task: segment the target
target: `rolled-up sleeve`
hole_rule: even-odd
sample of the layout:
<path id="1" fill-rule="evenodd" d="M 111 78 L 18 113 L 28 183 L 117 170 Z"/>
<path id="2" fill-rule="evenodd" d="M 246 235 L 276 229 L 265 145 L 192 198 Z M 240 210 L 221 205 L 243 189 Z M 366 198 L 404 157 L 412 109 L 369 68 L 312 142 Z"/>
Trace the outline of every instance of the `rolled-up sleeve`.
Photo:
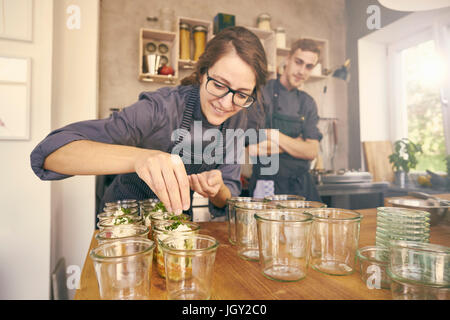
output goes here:
<path id="1" fill-rule="evenodd" d="M 41 142 L 35 147 L 30 156 L 30 160 L 32 169 L 37 176 L 42 180 L 60 180 L 71 176 L 62 174 L 49 170 L 44 169 L 44 162 L 47 156 L 56 150 L 65 145 L 71 142 L 79 140 L 85 140 L 86 138 L 81 135 L 77 132 L 68 130 L 63 132 L 63 128 L 52 132 Z"/>
<path id="2" fill-rule="evenodd" d="M 164 124 L 164 108 L 159 108 L 157 104 L 148 99 L 143 99 L 119 112 L 115 112 L 107 119 L 81 121 L 74 123 L 53 131 L 42 141 L 35 147 L 30 156 L 31 167 L 35 174 L 42 180 L 58 180 L 66 178 L 71 176 L 47 170 L 43 168 L 46 157 L 56 150 L 69 143 L 79 140 L 88 140 L 112 144 L 138 146 L 140 142 Z"/>
<path id="3" fill-rule="evenodd" d="M 321 141 L 321 140 L 323 136 L 318 127 L 319 117 L 317 112 L 317 108 L 316 104 L 312 98 L 307 102 L 306 106 L 307 108 L 306 116 L 303 133 L 303 138 L 305 139 L 309 139 Z"/>

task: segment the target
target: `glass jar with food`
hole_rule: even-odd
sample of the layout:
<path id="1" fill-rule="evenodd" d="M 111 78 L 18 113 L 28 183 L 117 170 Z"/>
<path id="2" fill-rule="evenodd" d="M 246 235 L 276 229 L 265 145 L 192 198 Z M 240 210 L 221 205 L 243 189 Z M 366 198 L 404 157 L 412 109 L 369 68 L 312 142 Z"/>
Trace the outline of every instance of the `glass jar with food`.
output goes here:
<path id="1" fill-rule="evenodd" d="M 257 19 L 257 25 L 258 29 L 269 31 L 271 31 L 271 17 L 270 15 L 266 13 L 263 13 L 259 15 Z"/>
<path id="2" fill-rule="evenodd" d="M 135 199 L 122 199 L 124 200 L 119 200 L 111 202 L 109 202 L 105 203 L 105 207 L 119 206 L 121 205 L 125 207 L 125 208 L 129 206 L 134 207 L 137 202 L 137 200 Z"/>
<path id="3" fill-rule="evenodd" d="M 168 212 L 163 203 L 159 201 L 150 211 L 144 212 L 143 219 L 145 225 L 149 227 L 151 231 L 149 238 L 153 240 L 152 235 L 153 226 L 168 221 L 188 221 L 192 219 L 189 215 L 185 214 L 176 215 L 176 214 Z"/>
<path id="4" fill-rule="evenodd" d="M 108 212 L 121 210 L 126 214 L 130 212 L 130 210 L 136 209 L 137 211 L 139 208 L 139 204 L 136 202 L 122 202 L 124 203 L 116 202 L 106 203 L 103 209 L 104 212 Z"/>
<path id="5" fill-rule="evenodd" d="M 193 28 L 194 46 L 195 44 L 194 58 L 192 59 L 196 62 L 203 53 L 205 49 L 206 43 L 207 27 L 206 27 L 202 25 L 198 25 Z"/>
<path id="6" fill-rule="evenodd" d="M 286 48 L 286 32 L 284 28 L 282 27 L 277 27 L 275 31 L 276 33 L 276 47 L 279 48 Z"/>
<path id="7" fill-rule="evenodd" d="M 124 215 L 129 215 L 138 216 L 139 214 L 138 208 L 122 208 L 124 207 L 114 208 L 114 209 L 110 207 L 111 208 L 105 208 L 106 211 L 103 212 L 98 214 L 97 216 L 100 222 L 106 219 L 107 219 Z"/>
<path id="8" fill-rule="evenodd" d="M 167 211 L 167 210 L 162 202 L 157 203 L 154 207 L 144 219 L 146 221 L 145 223 L 150 225 L 151 226 L 156 225 L 162 222 L 164 222 L 168 220 L 173 220 L 177 221 L 179 220 L 184 221 L 188 221 L 190 220 L 190 216 L 186 214 L 182 214 L 178 215 Z"/>
<path id="9" fill-rule="evenodd" d="M 95 239 L 96 239 L 99 245 L 106 242 L 115 240 L 135 237 L 142 238 L 148 238 L 149 232 L 149 228 L 143 225 L 125 224 L 109 228 L 105 228 L 104 230 L 99 232 L 95 235 Z"/>
<path id="10" fill-rule="evenodd" d="M 121 225 L 130 224 L 142 225 L 143 221 L 142 218 L 137 215 L 119 215 L 121 216 L 111 217 L 98 222 L 98 226 L 101 231 L 107 228 L 113 227 Z"/>
<path id="11" fill-rule="evenodd" d="M 150 227 L 150 214 L 152 211 L 160 201 L 158 199 L 152 198 L 151 199 L 147 199 L 139 201 L 139 209 L 140 215 L 143 219 L 144 220 L 144 224 Z M 148 223 L 147 224 L 146 219 L 148 219 Z"/>
<path id="12" fill-rule="evenodd" d="M 207 235 L 197 234 L 193 234 L 166 238 L 160 244 L 164 253 L 166 276 L 166 284 L 167 298 L 170 300 L 209 300 L 211 297 L 211 291 L 213 283 L 214 267 L 216 253 L 219 243 L 215 238 Z"/>
<path id="13" fill-rule="evenodd" d="M 167 213 L 167 211 L 163 203 L 161 202 L 157 199 L 153 199 L 152 203 L 148 201 L 146 203 L 142 203 L 141 206 L 141 216 L 143 220 L 144 225 L 145 225 L 151 229 L 152 224 L 151 221 L 151 216 L 156 213 Z"/>
<path id="14" fill-rule="evenodd" d="M 189 24 L 185 23 L 180 23 L 180 28 L 179 32 L 180 36 L 180 59 L 183 60 L 190 60 L 190 28 Z"/>
<path id="15" fill-rule="evenodd" d="M 156 244 L 156 251 L 155 253 L 158 273 L 161 277 L 165 278 L 165 270 L 164 257 L 163 252 L 161 248 L 161 241 L 169 237 L 173 237 L 189 235 L 196 234 L 199 232 L 200 226 L 199 224 L 193 222 L 173 221 L 166 221 L 152 227 L 153 233 L 153 237 Z M 189 249 L 190 247 L 189 241 L 183 241 L 183 240 L 177 243 L 177 248 L 182 249 L 184 248 Z M 172 261 L 172 263 L 179 263 L 183 264 L 183 269 L 192 267 L 188 258 L 184 261 Z M 177 277 L 177 275 L 171 275 L 172 279 Z M 177 270 L 180 268 L 171 268 L 171 270 Z"/>

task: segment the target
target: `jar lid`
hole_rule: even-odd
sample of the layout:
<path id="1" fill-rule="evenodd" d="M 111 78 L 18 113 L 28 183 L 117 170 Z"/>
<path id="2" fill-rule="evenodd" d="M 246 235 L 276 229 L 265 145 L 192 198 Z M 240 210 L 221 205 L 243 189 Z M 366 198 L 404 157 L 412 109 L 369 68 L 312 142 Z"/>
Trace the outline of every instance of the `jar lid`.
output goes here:
<path id="1" fill-rule="evenodd" d="M 276 33 L 285 33 L 285 29 L 282 27 L 278 27 L 275 29 Z"/>
<path id="2" fill-rule="evenodd" d="M 184 23 L 180 23 L 180 29 L 185 29 L 189 30 L 190 26 L 189 24 L 182 22 Z"/>
<path id="3" fill-rule="evenodd" d="M 156 44 L 152 42 L 148 42 L 146 46 L 147 51 L 150 53 L 151 53 L 155 52 L 157 48 Z"/>
<path id="4" fill-rule="evenodd" d="M 198 25 L 193 27 L 193 32 L 207 32 L 207 27 L 203 25 Z"/>
<path id="5" fill-rule="evenodd" d="M 160 44 L 159 44 L 158 48 L 159 52 L 164 54 L 168 52 L 169 50 L 168 46 L 166 44 L 162 43 Z"/>
<path id="6" fill-rule="evenodd" d="M 267 13 L 263 13 L 259 15 L 257 19 L 258 21 L 271 20 L 271 16 Z"/>

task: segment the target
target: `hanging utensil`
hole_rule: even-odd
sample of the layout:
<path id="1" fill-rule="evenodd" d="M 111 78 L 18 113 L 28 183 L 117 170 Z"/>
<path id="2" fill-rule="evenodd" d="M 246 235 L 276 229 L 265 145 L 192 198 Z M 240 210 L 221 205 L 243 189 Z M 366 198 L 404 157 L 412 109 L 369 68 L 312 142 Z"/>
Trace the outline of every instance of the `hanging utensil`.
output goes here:
<path id="1" fill-rule="evenodd" d="M 331 162 L 332 170 L 335 171 L 335 162 L 334 164 L 335 157 L 337 150 L 338 143 L 337 126 L 337 120 L 333 120 L 332 123 L 334 144 L 333 146 L 333 150 L 331 156 Z"/>

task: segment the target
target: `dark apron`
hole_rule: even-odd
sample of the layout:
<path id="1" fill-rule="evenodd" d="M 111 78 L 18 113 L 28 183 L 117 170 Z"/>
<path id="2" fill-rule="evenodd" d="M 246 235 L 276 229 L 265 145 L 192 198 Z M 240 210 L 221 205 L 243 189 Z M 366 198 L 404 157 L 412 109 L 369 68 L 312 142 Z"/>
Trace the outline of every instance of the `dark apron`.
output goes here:
<path id="1" fill-rule="evenodd" d="M 143 200 L 151 198 L 158 198 L 149 187 L 136 173 L 118 175 L 106 191 L 99 208 L 104 208 L 105 203 L 125 199 L 130 199 Z M 199 92 L 198 88 L 193 88 L 189 94 L 187 104 L 183 113 L 182 123 L 180 128 L 186 134 L 180 135 L 170 148 L 168 153 L 171 153 L 174 147 L 182 141 L 186 135 L 190 133 L 191 125 L 194 122 L 193 115 L 194 110 L 199 102 Z M 217 164 L 213 163 L 209 164 L 204 163 L 198 164 L 194 163 L 194 158 L 202 157 L 202 155 L 198 155 L 192 152 L 190 164 L 185 164 L 187 175 L 195 174 L 212 170 L 217 168 Z M 221 129 L 222 137 L 224 137 L 226 127 L 223 123 Z M 192 205 L 191 208 L 183 213 L 192 215 Z M 222 155 L 225 155 L 225 142 L 223 145 Z M 192 204 L 193 191 L 191 190 L 190 195 Z M 182 148 L 179 156 L 183 157 Z"/>
<path id="2" fill-rule="evenodd" d="M 258 180 L 274 180 L 274 190 L 275 194 L 294 194 L 303 196 L 310 201 L 321 201 L 313 179 L 309 172 L 310 161 L 301 159 L 297 159 L 286 153 L 279 154 L 279 170 L 277 174 L 272 176 L 260 174 L 262 166 L 259 161 L 253 165 L 253 172 L 249 185 L 252 195 Z M 275 82 L 273 101 L 274 109 L 272 114 L 266 122 L 266 127 L 270 128 L 277 129 L 282 133 L 293 138 L 304 135 L 304 127 L 305 115 L 302 107 L 298 112 L 298 117 L 287 116 L 279 113 L 279 103 L 278 99 L 279 95 L 279 79 Z"/>

